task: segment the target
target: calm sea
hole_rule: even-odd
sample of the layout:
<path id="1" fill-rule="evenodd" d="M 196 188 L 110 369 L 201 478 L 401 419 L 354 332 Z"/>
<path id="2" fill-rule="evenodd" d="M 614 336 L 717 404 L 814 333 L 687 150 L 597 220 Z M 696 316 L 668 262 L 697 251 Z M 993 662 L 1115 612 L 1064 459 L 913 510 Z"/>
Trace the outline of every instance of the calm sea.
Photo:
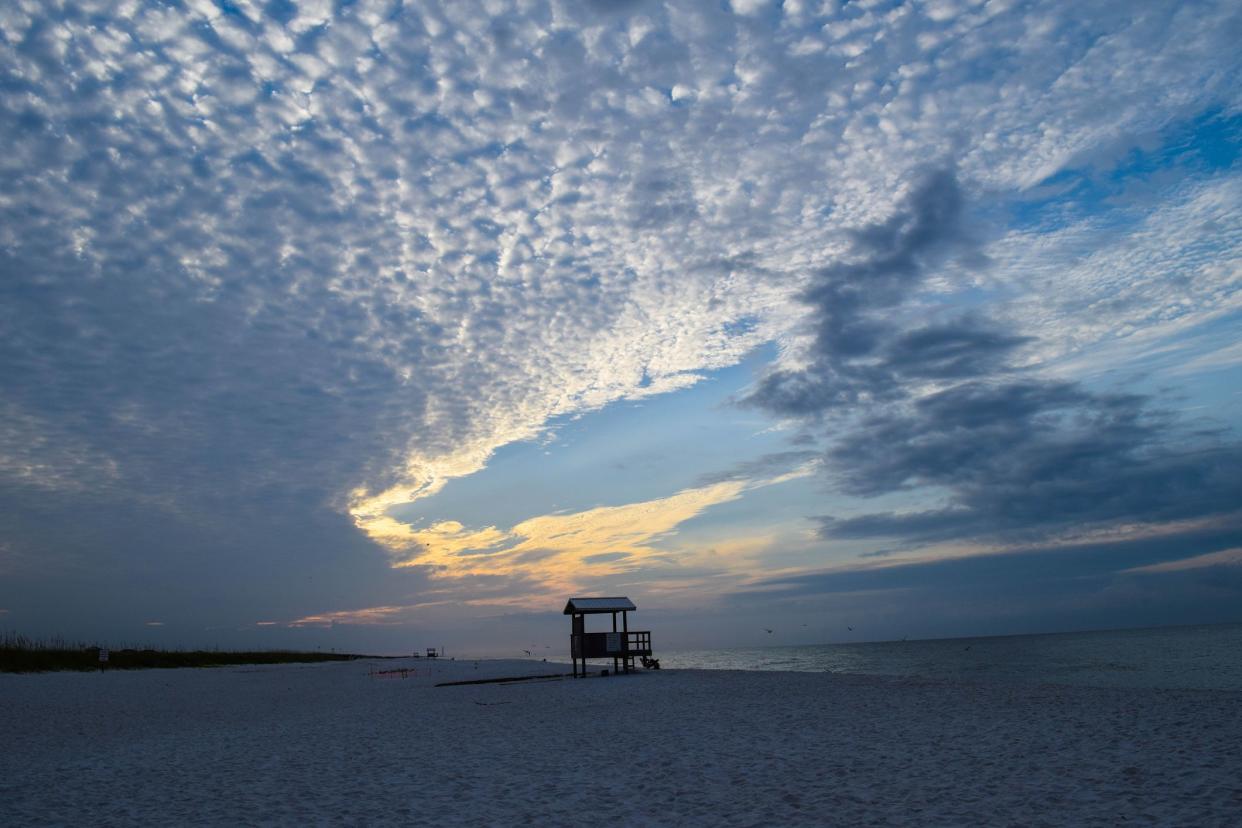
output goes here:
<path id="1" fill-rule="evenodd" d="M 1242 624 L 993 637 L 827 645 L 770 647 L 660 653 L 663 667 L 847 673 L 1013 683 L 1049 683 L 1077 685 L 1242 690 Z"/>

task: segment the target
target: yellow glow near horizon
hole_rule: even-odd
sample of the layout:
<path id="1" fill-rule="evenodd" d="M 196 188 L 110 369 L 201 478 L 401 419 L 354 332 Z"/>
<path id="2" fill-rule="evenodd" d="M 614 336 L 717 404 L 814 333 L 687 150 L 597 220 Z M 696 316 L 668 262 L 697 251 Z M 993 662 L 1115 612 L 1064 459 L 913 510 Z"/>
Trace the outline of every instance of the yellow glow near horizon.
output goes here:
<path id="1" fill-rule="evenodd" d="M 386 537 L 412 553 L 398 560 L 394 566 L 428 566 L 435 575 L 454 577 L 534 575 L 551 590 L 564 591 L 583 576 L 597 577 L 621 573 L 652 562 L 668 554 L 652 545 L 683 523 L 713 506 L 737 499 L 748 487 L 747 481 L 728 481 L 703 487 L 683 490 L 668 497 L 617 506 L 606 506 L 564 515 L 542 515 L 524 521 L 505 531 L 492 526 L 472 531 L 456 521 L 444 521 L 420 530 L 390 519 L 382 527 Z"/>
<path id="2" fill-rule="evenodd" d="M 329 626 L 334 623 L 381 625 L 387 623 L 402 623 L 402 617 L 413 607 L 405 606 L 378 606 L 354 610 L 337 611 L 312 615 L 297 619 L 289 623 L 290 627 L 311 626 Z"/>
<path id="3" fill-rule="evenodd" d="M 291 626 L 330 625 L 334 623 L 383 625 L 408 621 L 416 610 L 438 604 L 502 606 L 517 609 L 539 607 L 598 579 L 628 574 L 646 568 L 666 568 L 674 580 L 656 591 L 667 592 L 702 584 L 699 577 L 676 578 L 679 567 L 708 567 L 722 573 L 749 562 L 776 537 L 768 533 L 684 548 L 665 546 L 682 524 L 715 506 L 739 499 L 746 491 L 781 483 L 813 473 L 811 465 L 775 477 L 757 480 L 731 480 L 682 490 L 666 497 L 613 506 L 601 506 L 573 513 L 538 515 L 506 529 L 492 525 L 474 529 L 450 518 L 419 529 L 391 516 L 388 509 L 432 494 L 448 476 L 424 468 L 419 486 L 395 487 L 371 498 L 361 491 L 354 492 L 351 513 L 357 526 L 393 555 L 393 568 L 422 567 L 442 587 L 422 593 L 443 599 L 411 605 L 390 605 L 313 614 L 289 622 Z M 478 590 L 481 583 L 505 584 L 503 595 L 494 588 Z"/>
<path id="4" fill-rule="evenodd" d="M 728 531 L 701 533 L 671 543 L 680 525 L 713 506 L 736 500 L 749 491 L 811 474 L 809 467 L 775 478 L 726 482 L 677 492 L 669 497 L 566 514 L 536 516 L 505 530 L 492 526 L 474 530 L 450 519 L 420 530 L 386 516 L 377 523 L 390 550 L 404 553 L 393 562 L 393 567 L 425 567 L 438 585 L 420 594 L 433 599 L 410 605 L 381 606 L 314 614 L 288 622 L 288 626 L 328 626 L 332 624 L 389 625 L 407 623 L 431 610 L 475 606 L 516 611 L 548 608 L 590 582 L 622 575 L 627 592 L 679 603 L 707 600 L 723 591 L 742 587 L 762 591 L 764 581 L 807 574 L 875 570 L 939 561 L 1024 552 L 1026 545 L 1000 546 L 983 542 L 937 543 L 892 556 L 861 558 L 851 555 L 810 565 L 794 560 L 782 563 L 771 558 L 771 550 L 794 551 L 817 542 L 811 531 L 777 523 L 737 536 Z M 1204 520 L 1127 525 L 1074 531 L 1045 541 L 1047 547 L 1130 541 L 1216 525 L 1220 520 Z M 1222 565 L 1242 566 L 1242 548 L 1231 548 L 1186 559 L 1123 570 L 1127 573 L 1167 572 Z M 615 559 L 589 560 L 595 555 L 619 553 Z"/>

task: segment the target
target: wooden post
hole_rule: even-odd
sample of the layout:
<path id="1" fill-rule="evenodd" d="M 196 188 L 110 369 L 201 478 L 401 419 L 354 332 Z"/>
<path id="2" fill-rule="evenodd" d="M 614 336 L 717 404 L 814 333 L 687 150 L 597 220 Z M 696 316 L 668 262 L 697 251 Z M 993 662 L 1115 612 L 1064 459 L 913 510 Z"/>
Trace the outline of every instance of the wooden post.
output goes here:
<path id="1" fill-rule="evenodd" d="M 617 615 L 616 611 L 611 612 L 612 618 L 612 630 L 614 634 L 617 632 Z M 614 661 L 613 674 L 615 675 L 619 672 L 618 661 L 617 657 L 614 654 Z"/>
<path id="2" fill-rule="evenodd" d="M 571 655 L 573 663 L 573 674 L 576 679 L 579 675 L 579 652 L 582 645 L 581 635 L 583 630 L 583 615 L 579 613 L 574 613 L 571 617 Z M 585 675 L 585 659 L 583 659 L 582 671 Z"/>
<path id="3" fill-rule="evenodd" d="M 623 611 L 622 614 L 624 647 L 626 654 L 624 661 L 625 663 L 625 672 L 630 672 L 632 665 L 632 656 L 629 655 L 628 638 L 628 613 Z"/>

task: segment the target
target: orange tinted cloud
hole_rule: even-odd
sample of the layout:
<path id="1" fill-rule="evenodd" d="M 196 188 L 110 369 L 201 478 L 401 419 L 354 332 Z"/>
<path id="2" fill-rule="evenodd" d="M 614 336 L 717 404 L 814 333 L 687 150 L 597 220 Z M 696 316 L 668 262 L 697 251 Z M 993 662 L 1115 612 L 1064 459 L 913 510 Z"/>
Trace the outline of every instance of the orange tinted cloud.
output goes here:
<path id="1" fill-rule="evenodd" d="M 362 609 L 331 612 L 306 616 L 290 622 L 289 626 L 297 627 L 306 626 L 329 626 L 334 623 L 378 625 L 388 623 L 400 623 L 413 607 L 401 606 L 380 606 Z"/>
<path id="2" fill-rule="evenodd" d="M 386 537 L 403 551 L 395 566 L 428 566 L 434 574 L 447 577 L 535 575 L 553 591 L 565 591 L 582 575 L 601 576 L 623 572 L 667 554 L 655 545 L 675 532 L 678 526 L 713 506 L 737 499 L 749 485 L 744 481 L 729 481 L 703 487 L 683 490 L 668 497 L 624 505 L 599 507 L 571 514 L 538 516 L 524 521 L 505 531 L 491 526 L 474 531 L 455 521 L 444 521 L 420 530 L 390 519 Z"/>

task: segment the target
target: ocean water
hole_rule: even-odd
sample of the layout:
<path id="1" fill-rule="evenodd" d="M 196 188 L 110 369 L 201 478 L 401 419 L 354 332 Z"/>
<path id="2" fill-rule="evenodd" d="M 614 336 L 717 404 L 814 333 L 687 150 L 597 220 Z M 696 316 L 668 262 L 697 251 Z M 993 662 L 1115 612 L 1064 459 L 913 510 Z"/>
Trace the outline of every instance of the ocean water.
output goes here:
<path id="1" fill-rule="evenodd" d="M 664 668 L 771 670 L 857 674 L 1027 684 L 1054 684 L 1242 691 L 1242 624 L 1217 625 L 972 638 L 801 646 L 781 646 L 659 653 Z"/>

